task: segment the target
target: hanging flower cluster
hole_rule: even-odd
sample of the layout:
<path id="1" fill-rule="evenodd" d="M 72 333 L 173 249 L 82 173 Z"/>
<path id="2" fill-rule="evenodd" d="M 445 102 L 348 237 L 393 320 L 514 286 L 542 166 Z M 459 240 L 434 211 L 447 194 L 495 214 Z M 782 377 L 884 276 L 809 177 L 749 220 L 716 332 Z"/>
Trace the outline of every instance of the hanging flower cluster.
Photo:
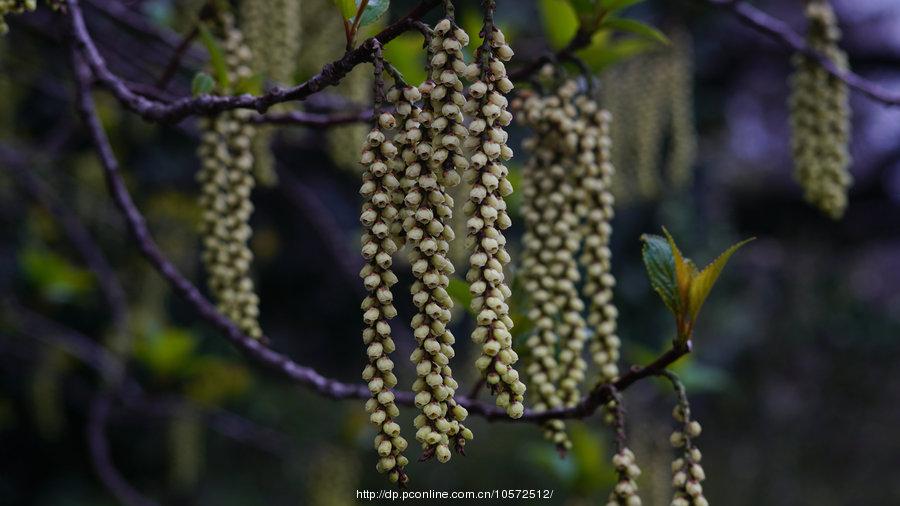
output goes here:
<path id="1" fill-rule="evenodd" d="M 851 129 L 847 87 L 844 82 L 830 74 L 817 62 L 802 54 L 796 54 L 793 60 L 796 70 L 791 79 L 792 94 L 790 100 L 793 156 L 795 165 L 795 176 L 804 190 L 805 199 L 836 220 L 843 215 L 847 204 L 847 192 L 853 178 L 848 171 L 851 160 L 848 150 Z M 839 47 L 840 33 L 834 11 L 827 0 L 811 0 L 806 7 L 806 15 L 808 22 L 807 42 L 812 49 L 823 55 L 841 69 L 848 67 L 846 55 Z"/>
<path id="2" fill-rule="evenodd" d="M 7 14 L 21 14 L 30 11 L 34 11 L 37 7 L 37 0 L 0 0 L 0 35 L 3 35 L 7 33 L 9 28 L 4 19 Z"/>
<path id="3" fill-rule="evenodd" d="M 705 478 L 705 473 L 700 463 L 702 455 L 699 449 L 694 445 L 694 439 L 701 434 L 701 425 L 696 421 L 692 420 L 690 408 L 686 393 L 683 385 L 674 374 L 667 373 L 675 388 L 678 402 L 673 410 L 673 417 L 681 426 L 673 432 L 670 438 L 671 445 L 680 451 L 681 455 L 672 462 L 672 485 L 675 491 L 671 506 L 708 506 L 708 502 L 704 495 L 701 483 Z"/>
<path id="4" fill-rule="evenodd" d="M 614 192 L 619 202 L 640 199 L 648 200 L 658 198 L 664 189 L 666 194 L 690 184 L 693 176 L 697 147 L 697 141 L 693 113 L 693 51 L 691 37 L 683 30 L 676 30 L 671 36 L 671 46 L 643 55 L 604 71 L 605 81 L 614 85 L 601 87 L 602 104 L 617 119 L 611 128 L 611 137 L 616 148 L 613 153 L 614 165 L 623 170 L 615 180 Z M 653 79 L 646 79 L 649 74 L 657 77 Z"/>
<path id="5" fill-rule="evenodd" d="M 448 328 L 453 303 L 446 289 L 455 268 L 446 256 L 455 234 L 448 224 L 452 214 L 453 201 L 446 189 L 460 180 L 453 167 L 445 171 L 441 154 L 435 159 L 436 144 L 441 137 L 432 130 L 431 125 L 435 117 L 429 97 L 435 88 L 428 81 L 420 88 L 406 86 L 392 90 L 390 98 L 403 121 L 396 139 L 403 147 L 401 154 L 404 176 L 402 180 L 404 213 L 403 231 L 411 249 L 409 258 L 415 281 L 411 288 L 414 303 L 417 309 L 411 324 L 418 345 L 410 357 L 416 368 L 417 378 L 413 384 L 416 406 L 422 411 L 414 420 L 417 439 L 427 456 L 434 456 L 443 464 L 451 459 L 451 443 L 458 451 L 473 435 L 463 424 L 468 412 L 453 399 L 458 386 L 449 364 L 455 353 L 453 349 L 455 338 Z M 415 103 L 424 98 L 424 111 Z"/>
<path id="6" fill-rule="evenodd" d="M 585 94 L 575 99 L 579 113 L 586 121 L 585 131 L 580 137 L 579 169 L 577 191 L 579 217 L 584 220 L 583 231 L 584 240 L 580 261 L 584 268 L 585 276 L 582 292 L 588 303 L 588 323 L 594 332 L 590 350 L 594 362 L 599 369 L 600 380 L 606 382 L 614 380 L 618 375 L 618 366 L 620 339 L 616 333 L 618 311 L 612 300 L 615 279 L 611 271 L 611 251 L 609 246 L 614 212 L 614 199 L 611 189 L 612 181 L 615 170 L 612 164 L 610 129 L 612 117 L 608 111 L 600 109 L 596 102 Z"/>
<path id="7" fill-rule="evenodd" d="M 523 171 L 524 200 L 523 215 L 526 223 L 522 268 L 525 288 L 531 298 L 532 306 L 529 315 L 537 331 L 526 342 L 530 355 L 526 372 L 535 392 L 535 410 L 540 411 L 571 404 L 578 399 L 578 385 L 583 378 L 586 364 L 581 356 L 586 337 L 586 328 L 580 314 L 584 307 L 574 286 L 580 280 L 575 257 L 579 246 L 580 232 L 575 208 L 574 175 L 570 168 L 578 148 L 578 124 L 572 99 L 579 89 L 573 80 L 558 87 L 555 93 L 544 97 L 533 95 L 527 97 L 521 107 L 524 119 L 536 134 L 523 144 L 533 154 Z M 545 430 L 546 436 L 563 449 L 571 446 L 560 420 L 547 423 Z"/>
<path id="8" fill-rule="evenodd" d="M 390 234 L 391 227 L 399 212 L 392 202 L 392 193 L 398 189 L 399 183 L 392 170 L 393 162 L 398 153 L 396 146 L 386 138 L 385 132 L 395 127 L 395 118 L 389 113 L 383 112 L 377 115 L 376 122 L 368 136 L 360 161 L 364 168 L 363 181 L 360 192 L 364 199 L 360 220 L 364 229 L 362 240 L 362 254 L 366 261 L 360 275 L 369 294 L 362 303 L 364 325 L 363 337 L 369 362 L 363 372 L 363 378 L 367 383 L 372 396 L 365 405 L 371 421 L 379 430 L 374 441 L 380 458 L 376 467 L 379 472 L 388 474 L 390 481 L 403 484 L 407 479 L 404 469 L 409 460 L 401 454 L 409 444 L 400 434 L 400 426 L 395 420 L 399 415 L 393 390 L 397 383 L 390 355 L 395 349 L 389 322 L 396 314 L 391 288 L 398 280 L 391 268 L 397 246 Z M 376 75 L 380 75 L 380 69 L 376 69 Z"/>
<path id="9" fill-rule="evenodd" d="M 201 121 L 201 142 L 198 152 L 203 165 L 197 176 L 202 189 L 199 201 L 202 212 L 203 261 L 208 277 L 208 284 L 221 312 L 235 322 L 244 333 L 258 339 L 263 334 L 258 323 L 259 301 L 250 272 L 253 256 L 248 244 L 252 231 L 249 222 L 253 209 L 251 194 L 254 187 L 252 144 L 256 129 L 247 122 L 252 113 L 247 110 L 235 109 Z M 229 84 L 251 76 L 250 63 L 252 56 L 243 39 L 241 32 L 235 28 L 233 16 L 226 13 L 220 16 L 216 27 L 225 56 Z M 231 93 L 231 89 L 220 89 L 221 93 Z"/>
<path id="10" fill-rule="evenodd" d="M 301 15 L 301 0 L 273 0 L 265 1 L 245 0 L 240 3 L 240 22 L 249 46 L 255 56 L 254 61 L 254 70 L 260 79 L 268 79 L 282 85 L 292 84 L 298 67 L 303 23 Z M 270 125 L 259 126 L 253 145 L 256 178 L 262 186 L 274 186 L 278 179 L 271 147 L 276 129 Z M 286 109 L 285 104 L 277 104 L 272 110 Z"/>
<path id="11" fill-rule="evenodd" d="M 638 494 L 638 486 L 635 480 L 641 475 L 641 469 L 637 466 L 634 453 L 628 448 L 626 439 L 624 409 L 622 403 L 623 399 L 617 391 L 613 390 L 613 399 L 605 407 L 605 414 L 613 419 L 617 451 L 611 460 L 617 475 L 617 482 L 609 496 L 606 506 L 642 506 L 642 501 Z"/>
<path id="12" fill-rule="evenodd" d="M 489 388 L 496 396 L 496 404 L 505 410 L 511 418 L 520 418 L 524 412 L 524 393 L 526 388 L 514 366 L 519 359 L 512 345 L 512 322 L 507 301 L 512 295 L 504 276 L 504 266 L 510 262 L 503 231 L 511 225 L 504 199 L 514 191 L 508 179 L 508 168 L 503 164 L 514 155 L 506 143 L 508 135 L 504 129 L 512 120 L 505 95 L 512 90 L 513 85 L 506 75 L 504 61 L 509 61 L 513 54 L 502 33 L 493 23 L 493 2 L 485 2 L 485 21 L 481 34 L 484 41 L 475 54 L 476 62 L 465 68 L 466 75 L 474 81 L 468 89 L 469 98 L 463 109 L 472 117 L 465 145 L 473 150 L 466 176 L 470 189 L 465 208 L 467 216 L 467 247 L 472 251 L 469 260 L 470 267 L 466 277 L 473 297 L 471 309 L 476 316 L 476 326 L 471 339 L 481 347 L 481 355 L 475 362 Z"/>

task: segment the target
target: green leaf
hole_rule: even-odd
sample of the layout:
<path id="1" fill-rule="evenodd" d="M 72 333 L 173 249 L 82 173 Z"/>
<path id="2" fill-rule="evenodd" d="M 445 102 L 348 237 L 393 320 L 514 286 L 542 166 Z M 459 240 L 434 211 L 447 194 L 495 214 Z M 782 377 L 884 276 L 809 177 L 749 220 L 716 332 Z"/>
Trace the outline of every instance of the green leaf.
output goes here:
<path id="1" fill-rule="evenodd" d="M 205 24 L 200 24 L 198 28 L 201 39 L 209 54 L 213 71 L 216 76 L 216 80 L 220 90 L 224 91 L 228 89 L 230 84 L 228 77 L 228 72 L 226 62 L 222 50 L 217 41 Z"/>
<path id="2" fill-rule="evenodd" d="M 685 259 L 675 243 L 674 239 L 664 226 L 663 230 L 674 259 L 676 285 L 678 290 L 679 300 L 683 303 L 688 300 L 689 292 L 691 283 L 696 271 L 696 269 L 691 261 Z"/>
<path id="3" fill-rule="evenodd" d="M 360 27 L 367 26 L 373 23 L 386 13 L 390 5 L 390 0 L 369 0 L 368 3 L 361 16 L 359 25 Z M 361 2 L 361 0 L 356 0 L 357 7 Z"/>
<path id="4" fill-rule="evenodd" d="M 94 285 L 94 279 L 90 271 L 77 267 L 66 258 L 51 251 L 42 248 L 30 247 L 20 253 L 19 262 L 20 268 L 26 279 L 38 289 L 44 298 L 53 302 L 63 303 L 76 301 L 87 293 Z"/>
<path id="5" fill-rule="evenodd" d="M 611 29 L 622 32 L 630 33 L 664 44 L 670 44 L 669 39 L 660 31 L 655 28 L 636 20 L 623 18 L 611 17 L 606 17 L 599 27 Z"/>
<path id="6" fill-rule="evenodd" d="M 425 59 L 425 53 L 422 49 L 422 38 L 420 34 L 416 33 L 406 33 L 393 40 L 389 44 L 384 47 L 384 58 L 392 63 L 400 72 L 409 83 L 418 83 L 424 81 L 427 77 L 424 69 Z"/>
<path id="7" fill-rule="evenodd" d="M 342 16 L 345 20 L 349 20 L 355 16 L 357 9 L 357 3 L 353 0 L 333 0 L 334 3 L 338 8 Z"/>
<path id="8" fill-rule="evenodd" d="M 471 303 L 473 298 L 469 290 L 469 286 L 463 279 L 456 277 L 451 277 L 447 289 L 447 291 L 451 298 L 471 313 Z"/>
<path id="9" fill-rule="evenodd" d="M 208 94 L 215 88 L 215 81 L 212 76 L 204 72 L 198 72 L 193 78 L 191 86 L 191 91 L 193 96 Z"/>
<path id="10" fill-rule="evenodd" d="M 198 358 L 190 364 L 188 375 L 189 379 L 185 387 L 186 394 L 191 399 L 205 406 L 218 406 L 228 400 L 239 396 L 246 392 L 251 383 L 251 376 L 248 370 L 242 365 L 219 358 L 210 356 Z"/>
<path id="11" fill-rule="evenodd" d="M 238 94 L 247 93 L 256 95 L 261 93 L 263 90 L 263 84 L 264 80 L 261 73 L 256 73 L 250 76 L 239 78 L 237 82 L 234 85 L 233 92 Z"/>
<path id="12" fill-rule="evenodd" d="M 577 53 L 594 71 L 600 71 L 612 65 L 658 47 L 656 43 L 642 38 L 632 37 L 609 40 L 610 30 L 601 30 L 594 34 L 591 45 Z"/>
<path id="13" fill-rule="evenodd" d="M 643 2 L 645 0 L 602 0 L 601 3 L 602 8 L 609 14 L 615 14 L 615 13 L 633 5 Z"/>
<path id="14" fill-rule="evenodd" d="M 176 328 L 167 328 L 137 341 L 135 348 L 135 356 L 137 360 L 145 365 L 148 369 L 161 378 L 170 379 L 184 372 L 192 357 L 197 344 L 195 337 L 188 330 Z"/>
<path id="15" fill-rule="evenodd" d="M 599 0 L 569 0 L 569 2 L 575 10 L 579 15 L 593 15 L 597 10 L 599 6 Z"/>
<path id="16" fill-rule="evenodd" d="M 691 321 L 696 320 L 697 315 L 715 283 L 731 256 L 741 247 L 755 238 L 749 238 L 731 246 L 698 274 L 694 275 L 690 285 L 688 304 Z"/>
<path id="17" fill-rule="evenodd" d="M 677 316 L 680 312 L 681 305 L 676 278 L 675 260 L 672 249 L 668 241 L 661 236 L 649 234 L 643 234 L 640 239 L 644 244 L 642 251 L 643 260 L 647 271 L 651 286 L 660 296 L 671 312 Z"/>
<path id="18" fill-rule="evenodd" d="M 577 31 L 579 25 L 578 16 L 574 8 L 571 3 L 560 0 L 541 0 L 539 6 L 545 34 L 550 45 L 553 49 L 559 49 L 567 45 Z"/>

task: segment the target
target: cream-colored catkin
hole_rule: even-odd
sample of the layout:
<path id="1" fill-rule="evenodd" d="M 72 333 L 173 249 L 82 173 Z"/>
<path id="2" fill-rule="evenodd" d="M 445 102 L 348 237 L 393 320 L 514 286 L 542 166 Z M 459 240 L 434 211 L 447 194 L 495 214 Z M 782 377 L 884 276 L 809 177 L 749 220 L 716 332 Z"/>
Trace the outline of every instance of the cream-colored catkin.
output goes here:
<path id="1" fill-rule="evenodd" d="M 359 488 L 360 483 L 360 465 L 355 451 L 344 446 L 338 447 L 325 446 L 319 449 L 309 457 L 306 463 L 307 472 L 305 478 L 307 493 L 307 504 L 315 506 L 354 506 L 358 504 L 356 497 L 345 492 Z"/>
<path id="2" fill-rule="evenodd" d="M 514 365 L 519 359 L 513 347 L 511 330 L 513 325 L 507 300 L 512 296 L 504 274 L 504 266 L 510 262 L 503 231 L 511 225 L 504 199 L 514 191 L 508 179 L 508 169 L 504 164 L 514 154 L 507 144 L 508 135 L 505 130 L 512 118 L 505 95 L 512 90 L 513 85 L 507 77 L 504 62 L 510 60 L 513 54 L 501 31 L 488 20 L 483 29 L 485 40 L 475 53 L 476 62 L 465 68 L 467 77 L 473 81 L 468 90 L 469 97 L 464 109 L 471 117 L 466 145 L 472 152 L 466 178 L 469 188 L 468 200 L 464 206 L 467 216 L 467 247 L 470 251 L 469 270 L 466 277 L 473 297 L 471 307 L 477 324 L 471 338 L 481 348 L 476 364 L 489 390 L 496 395 L 496 405 L 506 410 L 510 418 L 520 418 L 524 412 L 524 394 L 526 387 Z"/>
<path id="3" fill-rule="evenodd" d="M 691 411 L 682 385 L 676 384 L 679 400 L 673 411 L 673 417 L 681 426 L 670 435 L 670 444 L 682 454 L 672 462 L 672 484 L 674 492 L 671 506 L 709 506 L 708 500 L 704 497 L 702 483 L 705 479 L 705 473 L 701 464 L 702 454 L 693 442 L 701 433 L 701 427 L 699 423 L 691 418 Z"/>
<path id="4" fill-rule="evenodd" d="M 302 28 L 301 15 L 301 0 L 272 0 L 268 1 L 244 0 L 240 3 L 241 28 L 254 55 L 254 71 L 262 77 L 282 85 L 292 84 L 298 67 Z M 271 145 L 276 129 L 271 126 L 260 126 L 253 144 L 256 178 L 262 186 L 274 186 L 277 182 L 277 174 L 275 170 L 275 161 L 271 151 Z"/>
<path id="5" fill-rule="evenodd" d="M 626 204 L 635 200 L 650 200 L 658 197 L 664 188 L 666 193 L 688 186 L 693 178 L 697 147 L 697 137 L 693 113 L 693 51 L 690 36 L 682 30 L 676 30 L 672 35 L 672 45 L 668 48 L 637 57 L 603 72 L 602 78 L 604 85 L 600 89 L 601 105 L 617 119 L 610 129 L 613 145 L 612 156 L 619 175 L 613 181 L 613 193 L 620 204 Z M 657 76 L 651 80 L 646 79 L 648 75 Z"/>
<path id="6" fill-rule="evenodd" d="M 556 180 L 549 173 L 557 162 L 557 149 L 565 142 L 561 130 L 551 120 L 562 107 L 562 100 L 557 94 L 544 97 L 532 94 L 524 98 L 520 113 L 524 122 L 530 126 L 535 134 L 522 144 L 532 154 L 523 169 L 523 201 L 522 212 L 526 227 L 523 242 L 521 276 L 532 305 L 528 315 L 534 323 L 535 331 L 525 342 L 529 353 L 525 371 L 530 387 L 533 409 L 538 412 L 563 406 L 563 398 L 557 387 L 561 370 L 556 358 L 556 349 L 560 341 L 555 320 L 562 307 L 555 290 L 555 281 L 550 274 L 556 259 L 556 252 L 545 246 L 551 234 L 559 210 L 550 204 L 550 193 Z M 543 425 L 545 437 L 564 450 L 571 446 L 562 420 L 553 420 Z"/>
<path id="7" fill-rule="evenodd" d="M 243 0 L 240 5 L 241 26 L 248 44 L 255 54 L 254 69 L 264 77 L 281 84 L 289 84 L 293 82 L 298 63 L 303 23 L 301 17 L 301 0 L 270 0 L 262 2 L 254 0 Z"/>
<path id="8" fill-rule="evenodd" d="M 662 158 L 662 146 L 665 135 L 668 112 L 666 106 L 669 84 L 668 80 L 658 79 L 646 79 L 646 75 L 658 75 L 666 72 L 668 65 L 667 60 L 668 54 L 650 56 L 646 62 L 642 84 L 643 92 L 640 99 L 634 103 L 634 131 L 631 140 L 636 146 L 635 171 L 637 187 L 641 197 L 647 200 L 656 198 L 661 192 L 660 162 Z"/>
<path id="9" fill-rule="evenodd" d="M 403 147 L 400 153 L 404 175 L 402 179 L 404 230 L 410 249 L 409 260 L 414 278 L 411 290 L 416 311 L 411 323 L 417 346 L 410 358 L 415 365 L 417 377 L 413 384 L 416 407 L 422 411 L 415 419 L 416 437 L 426 455 L 435 457 L 443 464 L 451 459 L 451 445 L 458 450 L 472 437 L 471 431 L 462 424 L 468 413 L 454 398 L 458 384 L 453 377 L 450 361 L 455 355 L 453 347 L 455 339 L 449 328 L 453 303 L 446 289 L 455 268 L 446 256 L 455 234 L 449 224 L 452 214 L 453 202 L 447 188 L 458 183 L 459 177 L 454 168 L 446 173 L 441 162 L 433 159 L 435 144 L 441 136 L 433 137 L 430 125 L 435 117 L 428 102 L 424 111 L 415 104 L 424 97 L 427 103 L 434 86 L 428 81 L 419 88 L 408 86 L 393 89 L 389 96 L 401 120 L 397 141 Z"/>
<path id="10" fill-rule="evenodd" d="M 387 473 L 392 482 L 403 483 L 408 479 L 404 471 L 408 459 L 402 454 L 408 443 L 400 434 L 400 427 L 395 419 L 400 415 L 393 390 L 398 381 L 393 371 L 394 365 L 390 355 L 395 349 L 389 322 L 397 314 L 391 288 L 398 280 L 391 269 L 397 246 L 389 232 L 399 213 L 390 196 L 400 185 L 392 169 L 398 149 L 386 137 L 385 132 L 397 126 L 394 117 L 388 113 L 381 113 L 366 139 L 360 162 L 364 168 L 363 181 L 360 192 L 364 200 L 360 220 L 364 230 L 362 237 L 362 254 L 366 262 L 360 273 L 368 293 L 362 304 L 364 327 L 363 335 L 368 361 L 362 375 L 372 395 L 365 405 L 371 421 L 378 429 L 374 442 L 379 458 L 376 468 L 380 473 Z"/>
<path id="11" fill-rule="evenodd" d="M 844 82 L 830 74 L 817 61 L 798 53 L 793 59 L 795 71 L 791 78 L 791 95 L 790 100 L 793 156 L 795 167 L 795 177 L 804 190 L 805 199 L 830 217 L 837 219 L 843 216 L 847 203 L 847 192 L 852 183 L 852 177 L 848 170 L 851 160 L 848 150 L 851 132 L 850 113 L 847 87 Z M 840 69 L 848 68 L 847 56 L 838 45 L 841 36 L 834 11 L 827 0 L 810 0 L 805 11 L 808 22 L 807 41 L 810 47 L 827 58 Z"/>
<path id="12" fill-rule="evenodd" d="M 7 33 L 9 28 L 5 20 L 5 16 L 12 14 L 21 14 L 30 11 L 34 11 L 37 6 L 37 0 L 0 0 L 0 35 L 3 35 Z"/>
<path id="13" fill-rule="evenodd" d="M 299 56 L 299 75 L 301 79 L 308 79 L 320 71 L 325 64 L 340 59 L 345 50 L 345 34 L 334 5 L 331 0 L 302 0 L 302 50 Z M 356 151 L 347 146 L 357 146 L 364 142 L 369 129 L 363 124 L 350 124 L 331 127 L 324 134 L 328 155 L 338 168 L 354 173 L 358 173 L 359 167 Z M 362 66 L 357 66 L 332 89 L 339 95 L 352 103 L 351 108 L 371 102 L 372 74 Z"/>
<path id="14" fill-rule="evenodd" d="M 634 77 L 637 73 L 637 65 L 630 64 L 608 70 L 603 73 L 599 94 L 600 105 L 611 114 L 615 121 L 610 127 L 611 151 L 611 162 L 617 170 L 617 177 L 612 180 L 612 191 L 618 203 L 627 203 L 637 197 L 634 172 L 636 154 L 636 143 L 631 141 L 634 128 L 635 116 L 632 106 L 639 97 L 639 91 L 634 88 L 637 84 Z"/>
<path id="15" fill-rule="evenodd" d="M 583 243 L 580 263 L 584 270 L 585 276 L 582 292 L 588 303 L 587 320 L 594 333 L 590 345 L 590 351 L 601 382 L 612 382 L 619 374 L 617 364 L 619 357 L 620 340 L 617 334 L 617 323 L 618 311 L 613 302 L 614 277 L 611 270 L 612 255 L 610 245 L 615 199 L 612 193 L 612 182 L 615 172 L 611 156 L 612 141 L 610 135 L 612 116 L 608 111 L 600 109 L 592 99 L 584 95 L 578 98 L 577 103 L 588 124 L 585 134 L 580 139 L 582 153 L 581 157 L 584 173 L 579 185 L 581 206 L 579 214 L 583 221 Z"/>
<path id="16" fill-rule="evenodd" d="M 689 32 L 678 30 L 672 36 L 672 48 L 668 62 L 668 73 L 667 77 L 670 124 L 670 134 L 667 158 L 667 177 L 675 188 L 683 188 L 689 185 L 693 178 L 694 168 L 697 152 L 697 136 L 694 117 L 693 94 L 693 46 Z"/>
<path id="17" fill-rule="evenodd" d="M 642 501 L 638 494 L 638 486 L 636 480 L 641 473 L 641 469 L 637 466 L 634 453 L 627 447 L 623 447 L 612 457 L 612 463 L 617 475 L 617 482 L 613 489 L 610 493 L 607 501 L 606 506 L 642 506 Z"/>
<path id="18" fill-rule="evenodd" d="M 251 146 L 256 129 L 247 121 L 252 113 L 247 110 L 231 110 L 201 121 L 201 143 L 198 150 L 202 165 L 197 177 L 201 185 L 200 206 L 202 210 L 203 261 L 207 271 L 209 288 L 216 300 L 219 310 L 237 324 L 240 329 L 251 337 L 259 338 L 263 334 L 258 322 L 259 300 L 255 292 L 251 271 L 253 255 L 248 245 L 252 232 L 249 222 L 253 209 L 251 195 L 255 183 L 252 172 L 254 162 Z M 219 30 L 230 83 L 249 77 L 252 72 L 249 66 L 252 56 L 230 14 L 222 14 L 219 21 Z"/>
<path id="19" fill-rule="evenodd" d="M 556 327 L 560 340 L 559 362 L 560 372 L 559 388 L 565 407 L 572 407 L 581 400 L 580 386 L 585 380 L 587 365 L 582 352 L 588 339 L 588 328 L 583 316 L 585 308 L 577 287 L 581 281 L 577 258 L 585 230 L 581 223 L 581 216 L 584 212 L 583 180 L 585 175 L 596 162 L 596 137 L 589 127 L 589 120 L 580 104 L 586 108 L 589 103 L 575 99 L 579 92 L 579 84 L 573 80 L 568 80 L 556 91 L 564 106 L 555 111 L 551 120 L 557 130 L 563 134 L 556 144 L 556 161 L 541 180 L 548 186 L 541 191 L 549 197 L 549 206 L 543 211 L 555 210 L 552 217 L 545 217 L 545 223 L 551 227 L 551 233 L 544 242 L 545 250 L 553 251 L 555 257 L 550 262 L 548 281 L 552 280 L 552 286 L 560 312 Z"/>

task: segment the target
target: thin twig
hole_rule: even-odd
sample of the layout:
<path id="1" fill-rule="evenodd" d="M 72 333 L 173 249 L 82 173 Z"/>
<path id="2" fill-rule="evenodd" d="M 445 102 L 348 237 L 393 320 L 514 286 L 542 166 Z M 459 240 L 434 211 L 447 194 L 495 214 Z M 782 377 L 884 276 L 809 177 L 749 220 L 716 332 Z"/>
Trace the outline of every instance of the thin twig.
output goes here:
<path id="1" fill-rule="evenodd" d="M 181 64 L 182 59 L 187 50 L 191 45 L 193 41 L 199 34 L 199 26 L 195 23 L 191 30 L 186 34 L 174 51 L 163 73 L 156 83 L 156 87 L 161 90 L 165 90 L 171 80 L 175 75 Z"/>
<path id="2" fill-rule="evenodd" d="M 66 0 L 72 31 L 79 52 L 86 62 L 97 80 L 114 95 L 125 107 L 149 120 L 163 122 L 177 122 L 191 115 L 207 115 L 226 110 L 241 108 L 254 109 L 261 113 L 278 103 L 301 100 L 323 89 L 337 84 L 357 65 L 371 60 L 373 40 L 377 40 L 384 44 L 410 29 L 410 19 L 418 19 L 439 4 L 439 0 L 423 1 L 400 20 L 387 27 L 374 37 L 367 40 L 354 49 L 345 53 L 340 59 L 325 65 L 319 73 L 305 82 L 292 87 L 273 87 L 260 96 L 246 94 L 235 96 L 220 96 L 204 95 L 197 97 L 185 97 L 169 103 L 149 99 L 137 95 L 119 78 L 108 69 L 86 26 L 79 0 Z"/>
<path id="3" fill-rule="evenodd" d="M 900 93 L 886 89 L 879 85 L 847 69 L 842 69 L 821 53 L 811 48 L 803 37 L 791 29 L 787 23 L 770 15 L 743 1 L 731 0 L 704 0 L 710 4 L 732 12 L 744 24 L 770 37 L 792 51 L 800 53 L 815 60 L 830 74 L 839 79 L 868 98 L 889 106 L 900 106 Z"/>
<path id="4" fill-rule="evenodd" d="M 101 391 L 91 400 L 86 428 L 89 450 L 95 470 L 105 486 L 115 497 L 119 502 L 128 506 L 155 506 L 159 504 L 145 497 L 128 483 L 114 465 L 106 434 L 107 426 L 113 399 L 113 392 Z"/>

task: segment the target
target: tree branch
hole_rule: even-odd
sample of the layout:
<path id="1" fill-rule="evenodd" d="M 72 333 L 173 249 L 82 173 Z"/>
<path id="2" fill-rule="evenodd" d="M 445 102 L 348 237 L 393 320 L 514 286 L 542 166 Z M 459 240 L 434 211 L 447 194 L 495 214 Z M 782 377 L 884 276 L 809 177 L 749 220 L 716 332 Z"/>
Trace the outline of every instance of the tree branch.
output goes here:
<path id="1" fill-rule="evenodd" d="M 829 59 L 809 46 L 803 36 L 793 31 L 787 23 L 768 14 L 747 3 L 737 0 L 704 0 L 709 4 L 722 8 L 731 12 L 744 24 L 768 36 L 792 51 L 800 53 L 815 60 L 830 74 L 839 79 L 868 98 L 889 106 L 900 106 L 900 93 L 889 90 L 849 70 L 840 69 Z"/>
<path id="2" fill-rule="evenodd" d="M 90 69 L 76 55 L 74 59 L 78 83 L 78 109 L 94 144 L 104 172 L 109 193 L 123 216 L 129 231 L 141 252 L 149 262 L 164 278 L 178 295 L 194 308 L 198 315 L 222 333 L 237 349 L 254 362 L 314 391 L 323 396 L 335 399 L 366 399 L 371 395 L 366 385 L 345 383 L 323 376 L 312 368 L 298 364 L 285 355 L 271 349 L 264 344 L 268 339 L 256 340 L 242 333 L 232 321 L 219 313 L 213 304 L 167 259 L 153 239 L 142 215 L 135 205 L 123 181 L 117 161 L 98 117 L 90 90 Z M 586 418 L 610 398 L 611 390 L 599 384 L 579 404 L 571 408 L 551 410 L 539 413 L 529 410 L 517 421 L 540 422 L 552 419 Z M 666 367 L 689 351 L 689 347 L 675 347 L 648 366 L 634 368 L 615 382 L 615 388 L 621 392 L 637 381 Z M 471 413 L 489 420 L 512 421 L 504 411 L 491 404 L 461 397 L 456 400 Z M 414 394 L 408 391 L 398 391 L 395 402 L 405 405 L 414 405 Z"/>
<path id="3" fill-rule="evenodd" d="M 95 470 L 106 488 L 114 495 L 119 502 L 128 506 L 155 506 L 159 504 L 143 496 L 128 483 L 114 465 L 106 434 L 106 430 L 113 398 L 112 392 L 100 391 L 92 400 L 90 405 L 86 428 L 89 449 Z"/>
<path id="4" fill-rule="evenodd" d="M 319 73 L 304 83 L 289 88 L 275 87 L 260 96 L 247 94 L 232 96 L 203 95 L 198 97 L 182 98 L 170 103 L 145 98 L 136 94 L 114 74 L 110 71 L 89 33 L 78 0 L 66 0 L 74 39 L 79 52 L 101 84 L 110 91 L 130 110 L 149 120 L 161 122 L 177 122 L 190 115 L 201 114 L 210 114 L 227 110 L 241 108 L 254 109 L 261 113 L 276 104 L 291 101 L 301 100 L 323 89 L 338 83 L 357 65 L 371 60 L 372 44 L 376 39 L 383 44 L 411 29 L 415 29 L 412 23 L 439 4 L 439 0 L 427 0 L 422 2 L 401 19 L 365 41 L 356 48 L 345 53 L 342 58 L 325 65 Z"/>

